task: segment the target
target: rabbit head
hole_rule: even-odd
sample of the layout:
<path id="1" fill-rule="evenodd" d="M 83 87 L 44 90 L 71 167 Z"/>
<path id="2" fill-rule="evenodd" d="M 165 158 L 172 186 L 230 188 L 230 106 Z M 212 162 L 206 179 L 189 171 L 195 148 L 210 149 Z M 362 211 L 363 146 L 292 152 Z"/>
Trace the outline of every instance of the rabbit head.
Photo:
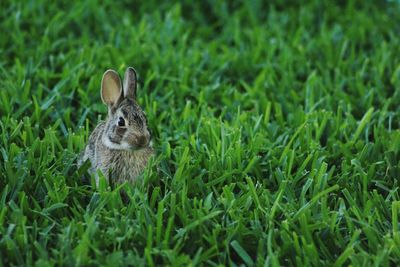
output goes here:
<path id="1" fill-rule="evenodd" d="M 126 150 L 130 151 L 137 150 L 148 147 L 150 144 L 151 135 L 147 125 L 147 120 L 143 111 L 136 101 L 137 78 L 136 71 L 130 67 L 125 72 L 123 87 L 118 73 L 113 70 L 108 70 L 104 73 L 101 84 L 101 96 L 102 100 L 108 107 L 108 116 L 105 123 L 105 128 L 102 137 L 102 143 L 110 149 L 119 150 Z"/>

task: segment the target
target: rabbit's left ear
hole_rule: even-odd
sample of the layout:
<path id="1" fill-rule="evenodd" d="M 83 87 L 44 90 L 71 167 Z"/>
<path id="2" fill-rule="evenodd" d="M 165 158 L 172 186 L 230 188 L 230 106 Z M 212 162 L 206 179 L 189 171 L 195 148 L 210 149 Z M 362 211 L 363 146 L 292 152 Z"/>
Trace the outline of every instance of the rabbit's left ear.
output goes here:
<path id="1" fill-rule="evenodd" d="M 137 75 L 135 69 L 131 67 L 128 67 L 125 73 L 123 86 L 124 94 L 125 98 L 136 99 L 137 79 Z"/>
<path id="2" fill-rule="evenodd" d="M 104 74 L 102 79 L 101 86 L 101 97 L 104 103 L 110 107 L 116 104 L 118 101 L 121 95 L 121 81 L 119 76 L 117 72 L 113 70 L 107 70 Z"/>

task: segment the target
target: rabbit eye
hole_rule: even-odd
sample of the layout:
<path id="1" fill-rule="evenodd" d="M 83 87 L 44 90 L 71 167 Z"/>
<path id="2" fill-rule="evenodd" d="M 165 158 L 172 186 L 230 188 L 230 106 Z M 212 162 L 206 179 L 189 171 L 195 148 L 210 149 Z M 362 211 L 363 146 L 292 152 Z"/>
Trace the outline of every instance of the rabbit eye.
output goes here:
<path id="1" fill-rule="evenodd" d="M 118 126 L 122 127 L 125 126 L 125 122 L 124 118 L 120 117 L 119 116 L 118 122 Z"/>

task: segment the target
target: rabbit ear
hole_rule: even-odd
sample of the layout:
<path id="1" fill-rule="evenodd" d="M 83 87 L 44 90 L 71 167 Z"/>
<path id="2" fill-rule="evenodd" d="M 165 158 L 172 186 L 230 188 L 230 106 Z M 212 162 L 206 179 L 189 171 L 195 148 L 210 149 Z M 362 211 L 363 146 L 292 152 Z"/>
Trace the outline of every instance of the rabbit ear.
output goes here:
<path id="1" fill-rule="evenodd" d="M 128 67 L 125 73 L 124 80 L 124 84 L 123 88 L 124 90 L 124 95 L 126 98 L 135 99 L 136 99 L 137 79 L 137 75 L 135 69 L 131 67 Z"/>
<path id="2" fill-rule="evenodd" d="M 107 70 L 104 74 L 102 79 L 101 86 L 101 96 L 102 100 L 106 105 L 111 106 L 115 104 L 119 99 L 121 95 L 121 81 L 119 76 L 118 73 L 113 70 Z"/>

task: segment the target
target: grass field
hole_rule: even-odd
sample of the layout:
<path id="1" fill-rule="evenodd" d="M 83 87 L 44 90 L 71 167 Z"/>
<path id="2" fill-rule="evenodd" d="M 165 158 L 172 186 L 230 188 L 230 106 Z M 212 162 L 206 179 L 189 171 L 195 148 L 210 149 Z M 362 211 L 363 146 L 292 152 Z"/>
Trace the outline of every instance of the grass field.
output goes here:
<path id="1" fill-rule="evenodd" d="M 256 1 L 231 2 L 213 1 L 166 3 L 159 1 L 49 1 L 39 0 L 15 1 L 5 0 L 0 5 L 0 266 L 17 265 L 53 266 L 96 265 L 125 266 L 181 265 L 334 266 L 400 266 L 400 112 L 400 2 L 393 1 Z M 123 185 L 130 198 L 129 204 L 121 201 L 120 188 L 109 188 L 104 182 L 97 188 L 80 180 L 88 166 L 77 169 L 76 159 L 97 123 L 107 113 L 99 94 L 101 76 L 106 69 L 113 68 L 122 73 L 127 66 L 134 66 L 140 75 L 139 102 L 146 111 L 157 154 L 143 174 L 143 182 L 135 186 Z"/>

